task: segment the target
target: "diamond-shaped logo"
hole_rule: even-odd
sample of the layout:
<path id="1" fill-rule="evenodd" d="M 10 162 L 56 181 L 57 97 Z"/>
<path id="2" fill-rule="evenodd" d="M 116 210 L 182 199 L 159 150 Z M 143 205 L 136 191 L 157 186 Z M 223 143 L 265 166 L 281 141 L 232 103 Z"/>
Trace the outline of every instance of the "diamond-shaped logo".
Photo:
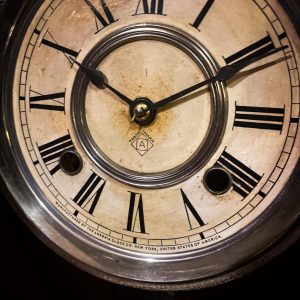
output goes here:
<path id="1" fill-rule="evenodd" d="M 139 133 L 131 140 L 132 142 L 131 144 L 136 151 L 142 156 L 143 156 L 153 148 L 154 146 L 153 142 L 154 142 L 146 132 L 141 132 L 143 133 Z"/>

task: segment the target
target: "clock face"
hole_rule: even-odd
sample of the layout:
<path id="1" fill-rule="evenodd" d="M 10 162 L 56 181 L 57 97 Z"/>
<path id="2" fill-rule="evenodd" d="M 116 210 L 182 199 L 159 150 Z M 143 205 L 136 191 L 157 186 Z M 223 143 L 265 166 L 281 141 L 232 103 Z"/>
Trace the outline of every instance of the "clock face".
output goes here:
<path id="1" fill-rule="evenodd" d="M 233 248 L 225 267 L 204 270 L 207 265 L 213 265 L 214 251 L 232 245 L 233 241 L 250 239 L 245 232 L 259 230 L 258 223 L 273 218 L 283 201 L 280 195 L 289 182 L 299 158 L 299 74 L 298 70 L 300 43 L 298 35 L 281 7 L 276 0 L 148 1 L 46 0 L 35 4 L 26 22 L 19 40 L 12 72 L 13 77 L 9 119 L 18 166 L 27 180 L 39 205 L 51 213 L 57 224 L 54 235 L 47 229 L 41 228 L 52 241 L 76 258 L 100 271 L 133 280 L 167 282 L 194 280 L 213 276 L 247 259 L 235 254 L 239 247 Z M 293 219 L 289 216 L 283 226 L 267 236 L 252 235 L 253 249 L 244 250 L 248 258 L 264 248 L 288 228 Z M 185 275 L 155 277 L 155 264 L 159 262 L 158 275 L 162 268 L 169 272 L 178 266 L 177 262 L 196 258 L 199 266 L 193 271 L 181 262 L 180 269 L 186 271 Z M 128 262 L 142 261 L 147 265 L 152 262 L 154 267 L 150 274 L 144 275 Z M 122 265 L 107 267 L 110 255 Z M 72 240 L 76 238 L 83 244 L 82 249 Z M 62 232 L 58 227 L 67 228 L 68 234 Z M 299 204 L 293 212 L 299 212 Z"/>

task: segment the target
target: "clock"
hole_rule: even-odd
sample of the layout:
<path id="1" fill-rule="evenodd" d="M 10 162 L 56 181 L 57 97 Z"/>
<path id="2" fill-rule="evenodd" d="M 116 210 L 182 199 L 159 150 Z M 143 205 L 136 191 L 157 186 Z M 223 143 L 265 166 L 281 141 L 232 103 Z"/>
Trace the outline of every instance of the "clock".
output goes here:
<path id="1" fill-rule="evenodd" d="M 292 21 L 300 5 L 294 4 L 294 13 L 288 13 L 277 0 L 170 1 L 47 0 L 43 1 L 23 1 L 17 12 L 13 9 L 18 1 L 7 1 L 7 11 L 17 14 L 14 24 L 2 23 L 7 39 L 1 54 L 1 145 L 0 168 L 3 189 L 10 194 L 9 200 L 29 227 L 52 249 L 79 267 L 97 276 L 116 283 L 151 289 L 170 290 L 201 288 L 229 281 L 250 271 L 283 250 L 282 239 L 289 244 L 298 238 L 296 225 L 300 209 L 296 191 L 299 178 L 299 75 L 298 71 L 300 44 L 297 28 Z"/>

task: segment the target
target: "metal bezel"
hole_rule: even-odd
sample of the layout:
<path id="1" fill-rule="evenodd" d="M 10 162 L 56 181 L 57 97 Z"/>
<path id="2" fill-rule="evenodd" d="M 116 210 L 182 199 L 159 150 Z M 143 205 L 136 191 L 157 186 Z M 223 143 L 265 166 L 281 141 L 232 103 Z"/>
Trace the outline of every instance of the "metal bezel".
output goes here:
<path id="1" fill-rule="evenodd" d="M 20 150 L 17 143 L 10 110 L 11 88 L 14 65 L 9 62 L 16 62 L 16 55 L 25 30 L 30 22 L 32 16 L 42 2 L 29 0 L 22 6 L 16 22 L 13 26 L 9 38 L 9 42 L 1 54 L 1 86 L 4 87 L 1 92 L 0 109 L 1 114 L 0 127 L 1 152 L 0 157 L 0 174 L 4 182 L 3 188 L 10 192 L 10 202 L 26 223 L 49 247 L 79 267 L 97 276 L 113 282 L 141 288 L 166 290 L 190 289 L 210 286 L 231 280 L 248 272 L 262 264 L 280 251 L 270 252 L 270 245 L 274 245 L 287 230 L 299 220 L 300 211 L 298 198 L 299 190 L 300 162 L 298 164 L 289 182 L 279 195 L 276 201 L 254 222 L 241 233 L 226 240 L 226 243 L 220 243 L 192 254 L 172 256 L 172 263 L 166 264 L 170 259 L 167 255 L 156 258 L 144 255 L 135 255 L 131 257 L 123 251 L 119 251 L 96 241 L 68 222 L 48 203 L 43 194 L 34 189 L 34 181 L 24 164 Z M 282 239 L 283 243 L 287 241 L 286 245 L 281 245 L 281 251 L 289 244 L 299 237 L 299 223 L 294 229 L 294 236 L 290 239 Z"/>

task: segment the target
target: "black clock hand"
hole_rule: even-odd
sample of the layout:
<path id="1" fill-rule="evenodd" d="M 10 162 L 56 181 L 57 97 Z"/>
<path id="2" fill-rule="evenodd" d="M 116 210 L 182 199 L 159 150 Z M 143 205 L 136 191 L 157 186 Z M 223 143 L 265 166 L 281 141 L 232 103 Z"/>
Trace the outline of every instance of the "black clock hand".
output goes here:
<path id="1" fill-rule="evenodd" d="M 211 78 L 197 84 L 179 92 L 171 96 L 154 103 L 154 107 L 157 109 L 167 105 L 174 101 L 187 95 L 194 91 L 195 91 L 205 86 L 218 81 L 226 81 L 230 79 L 243 69 L 252 64 L 267 57 L 284 50 L 288 48 L 288 46 L 284 46 L 270 51 L 261 55 L 256 56 L 247 60 L 222 67 L 219 71 L 217 75 Z"/>
<path id="2" fill-rule="evenodd" d="M 129 105 L 131 105 L 132 101 L 132 100 L 117 90 L 109 84 L 107 79 L 105 75 L 101 71 L 94 69 L 88 67 L 82 64 L 81 64 L 74 60 L 74 63 L 78 65 L 86 74 L 92 83 L 96 86 L 101 89 L 107 88 L 108 89 L 118 96 L 118 97 Z"/>

